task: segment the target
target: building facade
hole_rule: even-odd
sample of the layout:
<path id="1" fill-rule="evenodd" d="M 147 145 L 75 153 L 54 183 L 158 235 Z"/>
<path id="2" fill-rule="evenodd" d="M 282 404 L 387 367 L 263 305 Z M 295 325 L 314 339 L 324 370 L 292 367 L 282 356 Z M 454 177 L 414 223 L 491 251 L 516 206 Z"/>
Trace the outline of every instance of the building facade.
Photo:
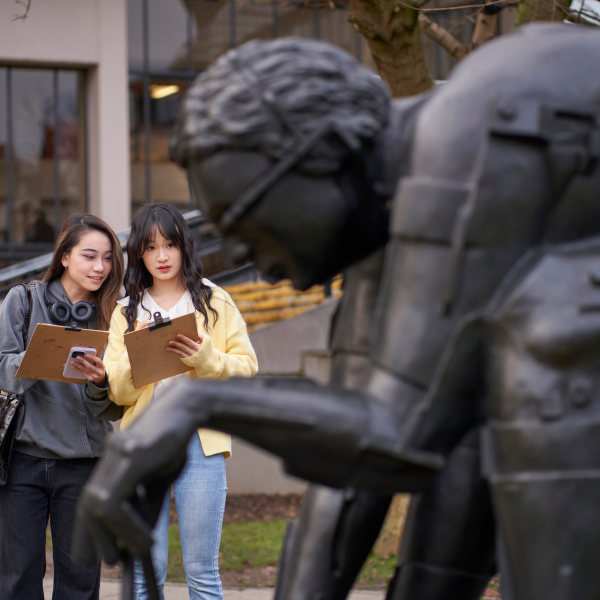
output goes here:
<path id="1" fill-rule="evenodd" d="M 105 219 L 116 229 L 128 227 L 131 216 L 128 134 L 129 124 L 127 84 L 128 76 L 127 41 L 127 6 L 125 0 L 33 0 L 26 20 L 17 19 L 24 7 L 8 1 L 0 3 L 0 260 L 5 264 L 51 250 L 57 231 L 68 214 L 87 210 Z"/>
<path id="2" fill-rule="evenodd" d="M 373 67 L 367 44 L 348 22 L 347 0 L 32 0 L 25 19 L 24 4 L 6 0 L 0 3 L 0 267 L 50 251 L 64 218 L 73 212 L 90 211 L 108 221 L 117 230 L 127 228 L 137 207 L 153 199 L 171 202 L 184 211 L 191 205 L 185 172 L 169 160 L 168 141 L 179 110 L 179 104 L 194 77 L 222 53 L 249 40 L 291 35 L 324 40 L 343 48 L 369 67 Z M 426 40 L 426 54 L 433 74 L 443 78 L 453 64 Z"/>

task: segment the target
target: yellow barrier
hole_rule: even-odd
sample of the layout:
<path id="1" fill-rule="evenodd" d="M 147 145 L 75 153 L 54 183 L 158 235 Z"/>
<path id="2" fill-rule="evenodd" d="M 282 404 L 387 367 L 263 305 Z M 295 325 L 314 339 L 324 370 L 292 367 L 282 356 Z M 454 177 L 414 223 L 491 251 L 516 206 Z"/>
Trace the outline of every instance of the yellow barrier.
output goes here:
<path id="1" fill-rule="evenodd" d="M 230 286 L 226 288 L 243 316 L 250 332 L 269 324 L 296 316 L 316 307 L 325 299 L 324 286 L 315 286 L 303 292 L 295 290 L 289 280 L 285 280 L 273 285 L 260 281 Z M 342 276 L 338 275 L 331 284 L 331 292 L 333 297 L 338 297 L 342 295 Z"/>

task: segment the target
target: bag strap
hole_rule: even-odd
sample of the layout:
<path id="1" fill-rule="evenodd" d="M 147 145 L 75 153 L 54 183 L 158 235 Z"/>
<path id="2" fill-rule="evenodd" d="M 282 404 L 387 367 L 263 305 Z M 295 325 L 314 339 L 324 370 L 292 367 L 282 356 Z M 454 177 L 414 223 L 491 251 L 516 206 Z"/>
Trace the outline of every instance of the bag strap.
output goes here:
<path id="1" fill-rule="evenodd" d="M 21 284 L 25 290 L 27 303 L 27 305 L 22 332 L 24 347 L 25 350 L 27 347 L 27 342 L 30 324 L 31 319 L 32 307 L 32 294 L 30 289 L 27 284 Z"/>

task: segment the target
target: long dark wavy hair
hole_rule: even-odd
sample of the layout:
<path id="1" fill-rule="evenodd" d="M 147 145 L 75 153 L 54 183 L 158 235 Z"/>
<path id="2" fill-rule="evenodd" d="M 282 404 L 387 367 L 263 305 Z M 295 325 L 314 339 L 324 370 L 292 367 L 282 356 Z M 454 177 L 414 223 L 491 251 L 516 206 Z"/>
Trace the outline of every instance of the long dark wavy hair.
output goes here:
<path id="1" fill-rule="evenodd" d="M 204 318 L 204 327 L 208 327 L 209 321 L 207 309 L 213 314 L 213 327 L 218 318 L 218 312 L 211 306 L 212 288 L 203 283 L 203 264 L 194 251 L 194 239 L 188 226 L 179 210 L 164 201 L 143 205 L 134 217 L 127 247 L 128 262 L 124 280 L 124 286 L 130 301 L 124 312 L 128 325 L 128 331 L 133 331 L 137 313 L 137 307 L 143 296 L 144 290 L 152 286 L 153 278 L 146 268 L 142 257 L 147 247 L 154 240 L 156 230 L 166 239 L 170 241 L 182 252 L 182 266 L 180 274 L 182 284 L 190 292 L 194 307 Z"/>
<path id="2" fill-rule="evenodd" d="M 93 215 L 87 213 L 83 214 L 72 214 L 66 220 L 59 234 L 55 247 L 51 263 L 41 279 L 41 283 L 47 283 L 56 278 L 60 278 L 66 269 L 61 262 L 65 254 L 69 254 L 80 241 L 83 235 L 90 231 L 98 231 L 105 234 L 110 239 L 112 250 L 112 268 L 110 273 L 99 289 L 94 293 L 97 307 L 95 313 L 95 327 L 102 330 L 107 330 L 117 301 L 121 296 L 120 291 L 124 268 L 124 261 L 120 243 L 110 226 L 101 219 Z"/>

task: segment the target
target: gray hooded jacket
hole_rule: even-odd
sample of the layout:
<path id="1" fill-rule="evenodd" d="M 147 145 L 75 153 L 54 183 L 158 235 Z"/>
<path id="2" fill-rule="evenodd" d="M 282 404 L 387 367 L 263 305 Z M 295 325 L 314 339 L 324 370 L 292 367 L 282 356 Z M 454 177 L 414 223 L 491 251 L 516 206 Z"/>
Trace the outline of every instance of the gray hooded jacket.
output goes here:
<path id="1" fill-rule="evenodd" d="M 103 390 L 92 383 L 76 384 L 30 379 L 17 378 L 16 373 L 24 355 L 22 333 L 27 303 L 26 294 L 21 285 L 10 290 L 0 309 L 0 389 L 22 395 L 23 401 L 18 413 L 16 436 L 14 450 L 34 456 L 44 458 L 90 458 L 102 456 L 105 434 L 113 430 L 110 421 L 120 419 L 123 408 L 111 402 L 107 395 L 108 383 Z M 44 286 L 49 285 L 49 301 L 58 300 L 71 304 L 59 279 L 55 279 L 48 284 L 36 282 L 30 286 L 32 294 L 32 310 L 28 339 L 32 336 L 38 323 L 52 324 L 44 298 Z M 80 328 L 94 328 L 93 318 L 90 323 L 78 322 Z"/>

